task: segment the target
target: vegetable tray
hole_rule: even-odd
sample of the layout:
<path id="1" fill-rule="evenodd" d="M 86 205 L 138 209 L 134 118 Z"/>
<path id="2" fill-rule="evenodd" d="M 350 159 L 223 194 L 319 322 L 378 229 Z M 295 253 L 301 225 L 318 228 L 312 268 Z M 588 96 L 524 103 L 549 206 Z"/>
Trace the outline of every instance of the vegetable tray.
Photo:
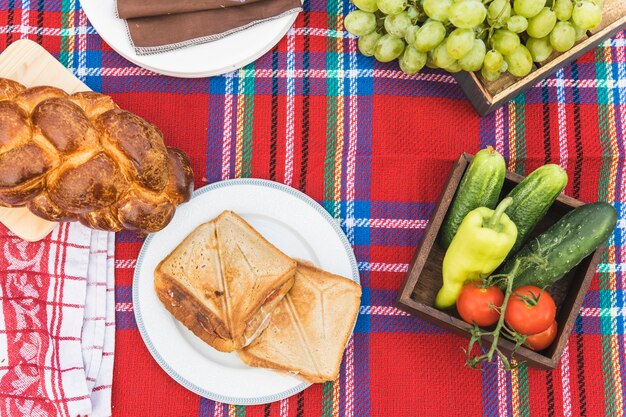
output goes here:
<path id="1" fill-rule="evenodd" d="M 462 177 L 473 156 L 463 152 L 452 168 L 438 202 L 434 213 L 428 224 L 422 244 L 416 252 L 410 265 L 396 302 L 398 308 L 459 335 L 469 338 L 472 326 L 461 319 L 455 309 L 443 311 L 434 307 L 435 297 L 442 284 L 441 267 L 445 251 L 439 245 L 437 237 L 447 211 L 453 199 Z M 549 288 L 557 306 L 558 335 L 555 341 L 547 350 L 536 352 L 522 346 L 515 353 L 515 358 L 532 366 L 543 369 L 552 369 L 557 366 L 599 261 L 601 253 L 605 250 L 605 245 L 601 245 L 597 250 L 586 258 L 563 278 Z M 568 212 L 584 203 L 568 196 L 561 194 L 533 232 L 532 237 L 544 231 Z M 507 170 L 501 197 L 506 196 L 510 190 L 525 178 Z M 515 345 L 511 342 L 501 338 L 498 344 L 503 352 L 510 353 Z M 491 336 L 483 337 L 483 344 L 491 343 Z"/>
<path id="2" fill-rule="evenodd" d="M 564 66 L 570 63 L 605 40 L 613 36 L 626 27 L 626 0 L 604 0 L 602 22 L 596 29 L 588 32 L 586 37 L 580 41 L 570 50 L 561 54 L 556 52 L 546 61 L 540 64 L 535 64 L 534 70 L 524 78 L 517 78 L 509 74 L 504 74 L 496 81 L 490 82 L 482 78 L 479 73 L 460 72 L 453 75 L 479 114 L 483 116 L 493 111 L 541 80 L 551 75 Z"/>

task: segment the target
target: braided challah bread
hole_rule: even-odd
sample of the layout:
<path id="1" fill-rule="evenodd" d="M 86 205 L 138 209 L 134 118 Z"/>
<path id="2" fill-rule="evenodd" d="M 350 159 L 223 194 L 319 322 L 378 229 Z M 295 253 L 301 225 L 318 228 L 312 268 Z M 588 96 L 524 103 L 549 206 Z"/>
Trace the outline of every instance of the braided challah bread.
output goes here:
<path id="1" fill-rule="evenodd" d="M 0 205 L 10 207 L 25 206 L 36 215 L 50 221 L 78 221 L 92 228 L 114 231 L 125 229 L 146 233 L 158 231 L 169 223 L 178 204 L 189 200 L 193 187 L 193 175 L 188 158 L 182 151 L 164 145 L 161 132 L 154 126 L 132 113 L 119 109 L 110 97 L 94 92 L 80 92 L 69 95 L 60 89 L 47 86 L 28 88 L 12 80 L 0 78 Z"/>

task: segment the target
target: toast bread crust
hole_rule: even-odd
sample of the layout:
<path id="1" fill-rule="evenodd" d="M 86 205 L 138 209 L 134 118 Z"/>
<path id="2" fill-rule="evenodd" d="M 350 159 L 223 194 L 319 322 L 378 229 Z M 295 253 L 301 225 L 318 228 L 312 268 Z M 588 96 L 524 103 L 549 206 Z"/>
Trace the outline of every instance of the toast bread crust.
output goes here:
<path id="1" fill-rule="evenodd" d="M 214 219 L 197 227 L 156 267 L 154 275 L 155 291 L 168 311 L 205 342 L 221 351 L 228 352 L 241 348 L 259 334 L 258 328 L 266 322 L 265 318 L 290 289 L 294 281 L 296 263 L 269 242 L 238 215 L 230 211 L 225 211 Z"/>
<path id="2" fill-rule="evenodd" d="M 308 382 L 316 383 L 337 379 L 344 350 L 358 314 L 361 294 L 361 286 L 351 280 L 322 270 L 310 265 L 299 262 L 295 280 L 292 289 L 272 313 L 268 327 L 256 340 L 239 352 L 241 358 L 247 365 L 279 370 L 294 374 Z"/>

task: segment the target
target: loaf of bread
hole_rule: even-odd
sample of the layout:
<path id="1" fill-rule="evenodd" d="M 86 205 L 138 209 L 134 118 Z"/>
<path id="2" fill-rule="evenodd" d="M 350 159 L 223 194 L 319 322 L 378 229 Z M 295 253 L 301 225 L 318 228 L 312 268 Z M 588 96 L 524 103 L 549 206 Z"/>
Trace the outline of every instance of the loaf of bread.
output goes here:
<path id="1" fill-rule="evenodd" d="M 193 189 L 193 175 L 188 158 L 182 151 L 165 146 L 159 129 L 134 114 L 120 109 L 108 96 L 93 92 L 81 92 L 69 95 L 60 89 L 47 86 L 28 88 L 12 80 L 0 78 L 0 205 L 10 207 L 25 206 L 36 215 L 50 221 L 79 221 L 88 227 L 112 231 L 127 229 L 143 233 L 155 232 L 166 226 L 173 216 L 177 205 L 188 200 Z"/>

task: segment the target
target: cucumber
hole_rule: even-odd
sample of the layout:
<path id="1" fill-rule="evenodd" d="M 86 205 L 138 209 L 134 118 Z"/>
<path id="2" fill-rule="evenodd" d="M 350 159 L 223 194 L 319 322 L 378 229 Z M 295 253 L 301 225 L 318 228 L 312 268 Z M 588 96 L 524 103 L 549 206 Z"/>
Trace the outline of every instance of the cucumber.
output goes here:
<path id="1" fill-rule="evenodd" d="M 514 255 L 524 243 L 537 224 L 545 215 L 557 197 L 563 190 L 567 184 L 568 178 L 566 173 L 559 165 L 553 164 L 547 164 L 537 169 L 530 174 L 507 195 L 513 199 L 513 203 L 505 212 L 516 225 L 518 229 L 518 235 L 515 243 L 509 254 Z"/>
<path id="2" fill-rule="evenodd" d="M 562 277 L 589 255 L 599 246 L 604 243 L 613 231 L 617 221 L 617 213 L 614 207 L 607 203 L 600 202 L 583 205 L 569 212 L 542 234 L 533 239 L 521 249 L 519 253 L 505 263 L 497 273 L 506 274 L 511 272 L 516 259 L 520 259 L 520 265 L 513 283 L 513 289 L 525 285 L 532 285 L 544 288 L 551 285 Z"/>
<path id="3" fill-rule="evenodd" d="M 443 248 L 447 249 L 467 213 L 479 207 L 486 207 L 494 209 L 497 204 L 504 181 L 506 170 L 505 161 L 501 155 L 490 146 L 478 152 L 464 174 L 451 205 L 444 219 L 440 234 L 440 243 Z"/>

